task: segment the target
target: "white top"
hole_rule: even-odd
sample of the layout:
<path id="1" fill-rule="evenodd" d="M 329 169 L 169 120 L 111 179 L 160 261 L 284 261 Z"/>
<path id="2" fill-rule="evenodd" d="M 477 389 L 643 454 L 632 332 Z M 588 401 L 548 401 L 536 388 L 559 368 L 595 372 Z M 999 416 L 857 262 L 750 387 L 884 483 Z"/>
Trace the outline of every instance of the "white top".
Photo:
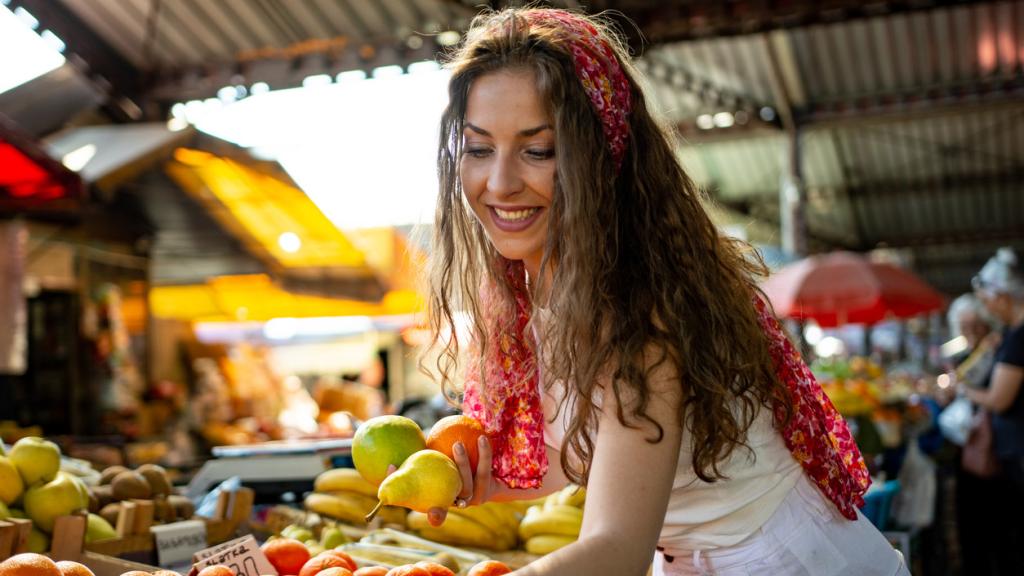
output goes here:
<path id="1" fill-rule="evenodd" d="M 749 429 L 747 442 L 751 451 L 738 446 L 718 470 L 728 478 L 712 483 L 701 481 L 693 472 L 690 439 L 684 436 L 672 490 L 659 542 L 667 553 L 706 550 L 737 544 L 752 534 L 767 521 L 800 479 L 802 472 L 800 464 L 792 457 L 779 432 L 774 429 L 771 412 L 763 408 Z M 557 383 L 541 396 L 545 418 L 545 443 L 559 451 L 568 423 L 567 408 L 557 415 L 562 387 Z"/>

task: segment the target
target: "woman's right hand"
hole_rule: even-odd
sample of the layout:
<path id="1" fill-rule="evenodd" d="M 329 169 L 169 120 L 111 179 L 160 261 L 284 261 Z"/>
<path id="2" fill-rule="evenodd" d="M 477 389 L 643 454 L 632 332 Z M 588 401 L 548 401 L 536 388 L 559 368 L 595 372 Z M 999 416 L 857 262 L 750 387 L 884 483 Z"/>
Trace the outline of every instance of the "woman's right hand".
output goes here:
<path id="1" fill-rule="evenodd" d="M 482 504 L 488 501 L 492 493 L 492 453 L 489 441 L 484 435 L 478 439 L 478 457 L 476 475 L 472 468 L 465 448 L 461 442 L 456 442 L 453 448 L 454 460 L 459 470 L 462 481 L 462 489 L 453 504 L 456 508 L 464 508 Z M 447 510 L 435 507 L 428 512 L 428 522 L 434 526 L 440 526 L 446 518 Z"/>

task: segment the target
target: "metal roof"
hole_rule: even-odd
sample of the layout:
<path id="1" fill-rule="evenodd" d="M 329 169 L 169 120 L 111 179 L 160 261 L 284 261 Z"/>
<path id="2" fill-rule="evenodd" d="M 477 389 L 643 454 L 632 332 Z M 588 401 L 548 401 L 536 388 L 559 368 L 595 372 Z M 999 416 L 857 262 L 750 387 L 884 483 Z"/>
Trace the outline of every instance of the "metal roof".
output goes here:
<path id="1" fill-rule="evenodd" d="M 779 222 L 779 191 L 790 136 L 779 118 L 789 106 L 800 143 L 808 232 L 818 246 L 862 250 L 884 247 L 908 249 L 913 266 L 939 287 L 952 293 L 968 289 L 967 280 L 1001 244 L 1024 248 L 1024 28 L 1024 1 L 945 6 L 911 13 L 894 13 L 747 35 L 695 39 L 652 47 L 642 57 L 640 65 L 655 85 L 654 103 L 684 135 L 680 154 L 691 175 L 723 205 L 762 221 Z M 736 125 L 717 129 L 711 119 L 723 112 Z"/>
<path id="2" fill-rule="evenodd" d="M 966 290 L 969 276 L 1000 243 L 1022 246 L 1024 229 L 1021 183 L 1024 131 L 1024 0 L 917 0 L 913 2 L 877 0 L 766 0 L 759 2 L 707 0 L 591 0 L 586 7 L 593 12 L 615 8 L 636 22 L 622 26 L 652 86 L 653 105 L 680 129 L 682 160 L 694 177 L 725 207 L 762 223 L 777 224 L 779 188 L 792 133 L 799 134 L 802 176 L 806 186 L 808 227 L 816 248 L 870 249 L 882 246 L 908 249 L 918 271 L 945 290 Z M 108 94 L 107 113 L 118 120 L 159 119 L 161 107 L 180 99 L 209 97 L 221 86 L 271 77 L 273 87 L 298 84 L 307 75 L 412 61 L 438 53 L 437 32 L 465 30 L 479 0 L 11 0 L 9 7 L 24 6 L 67 43 L 74 64 Z M 579 2 L 567 0 L 548 3 L 578 8 Z M 493 8 L 509 2 L 487 2 Z"/>

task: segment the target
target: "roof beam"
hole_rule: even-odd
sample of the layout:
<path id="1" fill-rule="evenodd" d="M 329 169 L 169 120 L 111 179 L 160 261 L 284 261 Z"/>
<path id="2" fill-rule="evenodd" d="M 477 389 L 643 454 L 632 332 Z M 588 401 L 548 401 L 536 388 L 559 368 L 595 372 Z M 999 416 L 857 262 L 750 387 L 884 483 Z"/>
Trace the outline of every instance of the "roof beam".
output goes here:
<path id="1" fill-rule="evenodd" d="M 705 38 L 741 35 L 863 19 L 902 13 L 929 11 L 941 8 L 978 3 L 970 0 L 879 1 L 867 2 L 860 0 L 728 0 L 695 0 L 688 2 L 663 2 L 656 0 L 623 0 L 606 3 L 629 16 L 640 27 L 649 45 Z"/>
<path id="2" fill-rule="evenodd" d="M 103 87 L 108 97 L 108 102 L 104 109 L 115 119 L 123 121 L 140 119 L 142 114 L 142 72 L 122 56 L 96 32 L 61 2 L 50 0 L 13 0 L 8 7 L 12 10 L 20 6 L 31 13 L 39 20 L 41 28 L 50 30 L 66 43 L 66 54 L 73 54 L 77 58 L 69 58 L 86 76 Z"/>
<path id="3" fill-rule="evenodd" d="M 994 190 L 1009 194 L 1012 188 L 1016 188 L 1024 192 L 1024 163 L 1009 171 L 983 174 L 965 174 L 938 176 L 929 180 L 917 181 L 896 180 L 898 181 L 866 183 L 847 187 L 847 191 L 851 198 L 873 198 L 915 195 L 933 197 L 944 194 L 974 190 L 990 191 Z M 1024 226 L 1020 232 L 1024 235 Z"/>

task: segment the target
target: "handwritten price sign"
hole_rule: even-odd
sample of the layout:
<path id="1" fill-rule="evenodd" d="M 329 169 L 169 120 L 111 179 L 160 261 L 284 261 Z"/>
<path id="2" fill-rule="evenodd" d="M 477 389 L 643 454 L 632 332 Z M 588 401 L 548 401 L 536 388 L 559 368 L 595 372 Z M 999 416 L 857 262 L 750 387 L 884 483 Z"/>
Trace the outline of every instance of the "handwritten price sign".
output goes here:
<path id="1" fill-rule="evenodd" d="M 255 539 L 250 535 L 248 535 L 196 553 L 193 557 L 194 565 L 188 576 L 193 576 L 206 567 L 214 565 L 223 565 L 233 569 L 238 576 L 277 576 L 277 571 L 261 551 Z"/>

